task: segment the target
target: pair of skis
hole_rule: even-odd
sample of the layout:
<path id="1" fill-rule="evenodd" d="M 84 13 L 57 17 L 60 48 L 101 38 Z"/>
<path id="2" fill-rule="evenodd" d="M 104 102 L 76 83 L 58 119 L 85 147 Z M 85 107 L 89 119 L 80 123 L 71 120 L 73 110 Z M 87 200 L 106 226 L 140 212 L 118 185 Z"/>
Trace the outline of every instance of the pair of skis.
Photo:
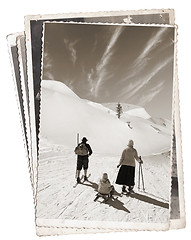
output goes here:
<path id="1" fill-rule="evenodd" d="M 87 181 L 88 181 L 88 180 L 91 175 L 90 173 L 87 177 L 87 180 L 83 180 L 84 179 L 84 175 L 81 176 L 80 181 L 79 183 L 77 182 L 73 187 L 73 188 L 77 187 L 78 183 L 79 184 L 83 184 Z"/>
<path id="2" fill-rule="evenodd" d="M 133 192 L 131 191 L 132 192 L 128 191 L 124 191 L 126 192 L 122 191 L 120 195 L 121 197 L 124 196 L 129 196 L 135 194 L 134 190 Z"/>

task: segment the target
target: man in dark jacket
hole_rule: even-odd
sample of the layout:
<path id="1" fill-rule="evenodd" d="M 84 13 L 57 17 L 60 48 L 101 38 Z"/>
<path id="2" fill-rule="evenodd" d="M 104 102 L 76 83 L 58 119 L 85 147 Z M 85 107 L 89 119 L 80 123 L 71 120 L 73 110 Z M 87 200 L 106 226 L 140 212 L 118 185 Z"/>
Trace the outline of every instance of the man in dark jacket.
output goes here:
<path id="1" fill-rule="evenodd" d="M 88 167 L 89 159 L 88 157 L 93 153 L 91 148 L 89 144 L 86 142 L 88 141 L 86 137 L 83 137 L 81 143 L 80 142 L 76 148 L 75 147 L 75 152 L 77 155 L 77 182 L 80 183 L 80 171 L 82 170 L 82 166 L 84 170 L 84 181 L 88 180 L 87 179 L 87 171 Z"/>

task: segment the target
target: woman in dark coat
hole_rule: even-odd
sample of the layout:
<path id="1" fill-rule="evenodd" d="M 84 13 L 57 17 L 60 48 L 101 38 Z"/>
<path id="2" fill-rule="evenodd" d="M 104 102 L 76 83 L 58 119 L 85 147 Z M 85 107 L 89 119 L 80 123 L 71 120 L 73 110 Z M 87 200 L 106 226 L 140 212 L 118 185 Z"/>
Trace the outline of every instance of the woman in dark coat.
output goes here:
<path id="1" fill-rule="evenodd" d="M 128 190 L 133 193 L 133 189 L 135 184 L 134 178 L 135 180 L 135 161 L 136 159 L 139 163 L 143 163 L 143 162 L 138 156 L 137 151 L 134 147 L 133 148 L 134 144 L 133 140 L 130 140 L 128 144 L 128 147 L 125 149 L 124 150 L 121 157 L 119 165 L 116 167 L 120 167 L 117 178 L 116 183 L 116 184 L 123 185 L 122 190 L 122 192 L 126 192 L 126 186 L 128 186 Z"/>

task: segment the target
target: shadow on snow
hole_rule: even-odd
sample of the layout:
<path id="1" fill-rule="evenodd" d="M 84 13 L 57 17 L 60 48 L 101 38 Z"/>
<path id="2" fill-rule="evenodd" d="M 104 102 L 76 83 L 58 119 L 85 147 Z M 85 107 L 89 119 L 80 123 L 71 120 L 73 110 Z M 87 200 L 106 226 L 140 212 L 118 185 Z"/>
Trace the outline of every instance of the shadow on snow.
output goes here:
<path id="1" fill-rule="evenodd" d="M 128 213 L 130 213 L 130 211 L 126 208 L 125 207 L 123 202 L 119 201 L 118 197 L 114 198 L 113 196 L 119 196 L 121 195 L 115 190 L 113 195 L 111 198 L 110 197 L 106 203 L 103 203 L 107 205 L 108 205 L 118 210 L 124 211 Z M 89 182 L 83 184 L 83 185 L 93 188 L 95 192 L 96 191 L 97 193 L 98 189 L 98 184 L 91 181 L 87 181 Z"/>
<path id="2" fill-rule="evenodd" d="M 135 193 L 129 196 L 132 198 L 134 198 L 144 202 L 158 206 L 164 208 L 168 209 L 169 208 L 169 204 L 155 199 L 144 195 L 137 193 Z"/>
<path id="3" fill-rule="evenodd" d="M 148 196 L 143 195 L 138 193 L 135 193 L 129 196 L 132 198 L 136 198 L 135 199 L 157 206 L 164 208 L 169 209 L 169 204 L 155 199 Z M 104 204 L 106 204 L 113 207 L 114 208 L 119 209 L 117 210 L 122 210 L 126 212 L 130 213 L 130 211 L 124 207 L 124 203 L 122 202 L 117 198 L 112 197 Z M 98 189 L 98 184 L 94 182 L 90 181 L 87 181 L 89 182 L 82 184 L 84 185 L 93 188 L 97 193 Z M 120 196 L 120 195 L 115 189 L 113 196 Z"/>

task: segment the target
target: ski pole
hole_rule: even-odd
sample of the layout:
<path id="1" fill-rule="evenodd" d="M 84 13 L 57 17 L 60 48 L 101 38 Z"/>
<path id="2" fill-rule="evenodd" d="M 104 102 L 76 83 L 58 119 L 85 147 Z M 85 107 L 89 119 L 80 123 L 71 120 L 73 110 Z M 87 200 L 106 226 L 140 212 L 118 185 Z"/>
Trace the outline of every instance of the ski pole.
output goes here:
<path id="1" fill-rule="evenodd" d="M 138 190 L 140 190 L 140 176 L 141 166 L 139 162 L 139 169 L 138 182 Z"/>
<path id="2" fill-rule="evenodd" d="M 140 162 L 141 171 L 142 181 L 143 191 L 145 191 L 144 181 L 143 172 L 142 166 Z"/>
<path id="3" fill-rule="evenodd" d="M 118 168 L 117 168 L 114 173 L 113 175 L 114 177 L 112 183 L 113 186 L 116 179 L 116 177 L 118 170 Z"/>
<path id="4" fill-rule="evenodd" d="M 77 147 L 79 143 L 79 133 L 77 133 Z M 76 166 L 76 171 L 75 178 L 77 178 L 77 163 Z M 77 157 L 77 162 L 78 160 L 78 155 Z"/>

